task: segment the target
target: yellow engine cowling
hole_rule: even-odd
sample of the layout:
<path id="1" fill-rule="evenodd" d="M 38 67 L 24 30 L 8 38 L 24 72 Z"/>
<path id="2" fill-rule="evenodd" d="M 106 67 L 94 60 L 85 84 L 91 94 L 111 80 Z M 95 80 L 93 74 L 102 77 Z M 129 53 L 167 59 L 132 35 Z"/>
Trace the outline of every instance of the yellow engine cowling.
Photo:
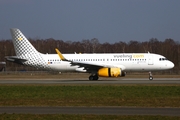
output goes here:
<path id="1" fill-rule="evenodd" d="M 102 68 L 98 70 L 98 76 L 105 77 L 114 77 L 123 76 L 123 73 L 120 68 Z"/>

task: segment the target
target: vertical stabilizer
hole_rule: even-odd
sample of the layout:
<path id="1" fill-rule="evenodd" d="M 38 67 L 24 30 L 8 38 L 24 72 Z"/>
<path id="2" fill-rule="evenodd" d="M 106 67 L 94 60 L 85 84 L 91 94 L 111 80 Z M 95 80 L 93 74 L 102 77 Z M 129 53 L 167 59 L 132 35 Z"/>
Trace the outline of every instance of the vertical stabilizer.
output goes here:
<path id="1" fill-rule="evenodd" d="M 43 57 L 43 54 L 39 53 L 32 45 L 23 34 L 19 29 L 13 28 L 11 29 L 10 29 L 12 37 L 12 40 L 14 45 L 16 56 L 6 58 L 9 59 L 7 60 L 13 61 L 17 63 L 21 63 L 21 64 L 30 66 L 38 68 L 49 69 L 50 69 Z"/>
<path id="2" fill-rule="evenodd" d="M 14 29 L 10 29 L 11 33 L 14 46 L 16 54 L 16 56 L 20 56 L 30 54 L 38 53 L 37 51 L 27 39 L 19 29 L 13 28 Z"/>

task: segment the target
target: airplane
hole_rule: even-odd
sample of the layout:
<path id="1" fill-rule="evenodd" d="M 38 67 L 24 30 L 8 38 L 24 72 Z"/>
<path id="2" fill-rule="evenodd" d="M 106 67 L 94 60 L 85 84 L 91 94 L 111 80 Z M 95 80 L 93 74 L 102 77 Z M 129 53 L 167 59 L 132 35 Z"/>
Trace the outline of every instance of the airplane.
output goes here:
<path id="1" fill-rule="evenodd" d="M 11 34 L 16 56 L 6 56 L 5 58 L 9 61 L 24 65 L 31 66 L 40 69 L 44 69 L 50 71 L 56 71 L 63 72 L 67 71 L 72 72 L 83 72 L 90 73 L 89 80 L 98 80 L 100 76 L 101 77 L 121 77 L 126 75 L 126 72 L 133 71 L 145 71 L 149 72 L 149 80 L 153 80 L 153 75 L 152 77 L 151 71 L 166 70 L 170 69 L 174 67 L 174 63 L 170 61 L 165 57 L 161 55 L 157 54 L 149 53 L 108 53 L 94 54 L 96 53 L 88 54 L 62 54 L 57 48 L 55 49 L 57 53 L 58 54 L 44 54 L 37 51 L 23 34 L 20 30 L 16 28 L 11 28 L 13 29 L 10 29 Z"/>

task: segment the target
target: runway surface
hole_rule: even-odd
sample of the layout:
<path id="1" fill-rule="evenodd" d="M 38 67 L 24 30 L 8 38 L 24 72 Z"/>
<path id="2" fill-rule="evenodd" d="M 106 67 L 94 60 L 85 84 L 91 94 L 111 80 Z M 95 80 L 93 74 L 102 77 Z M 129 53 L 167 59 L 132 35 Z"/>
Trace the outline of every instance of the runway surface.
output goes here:
<path id="1" fill-rule="evenodd" d="M 0 107 L 0 114 L 6 113 L 7 114 L 14 114 L 12 113 L 21 114 L 88 114 L 105 115 L 154 115 L 171 116 L 180 116 L 180 108 L 145 108 L 127 107 Z"/>
<path id="2" fill-rule="evenodd" d="M 14 79 L 0 80 L 0 84 L 180 84 L 180 78 L 156 78 L 153 80 L 151 81 L 147 79 L 149 78 L 126 78 L 120 79 L 116 78 L 110 79 L 101 79 L 97 81 L 91 81 L 83 79 L 52 79 L 21 79 L 16 79 L 16 78 Z"/>
<path id="3" fill-rule="evenodd" d="M 17 113 L 18 114 L 92 114 L 117 115 L 152 115 L 173 116 L 180 116 L 180 108 L 151 108 L 131 107 L 0 107 L 0 114 L 6 113 L 9 114 Z M 60 84 L 58 85 L 65 84 L 79 85 L 92 84 L 115 84 L 113 85 L 122 84 L 171 84 L 175 85 L 180 84 L 180 78 L 155 78 L 155 79 L 151 81 L 146 78 L 125 78 L 117 79 L 119 78 L 107 79 L 108 78 L 97 80 L 99 81 L 92 81 L 86 80 L 83 78 L 77 80 L 77 79 L 27 79 L 20 79 L 14 78 L 16 79 L 12 79 L 0 80 L 0 84 L 57 84 L 55 85 Z"/>

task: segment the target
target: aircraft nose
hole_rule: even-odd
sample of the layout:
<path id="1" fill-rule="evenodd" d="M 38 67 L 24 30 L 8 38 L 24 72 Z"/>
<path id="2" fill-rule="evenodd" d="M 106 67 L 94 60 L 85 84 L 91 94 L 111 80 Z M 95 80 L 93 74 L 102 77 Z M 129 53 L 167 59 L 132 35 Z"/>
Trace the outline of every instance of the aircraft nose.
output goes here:
<path id="1" fill-rule="evenodd" d="M 169 62 L 168 66 L 170 69 L 174 67 L 174 63 L 170 61 Z"/>

